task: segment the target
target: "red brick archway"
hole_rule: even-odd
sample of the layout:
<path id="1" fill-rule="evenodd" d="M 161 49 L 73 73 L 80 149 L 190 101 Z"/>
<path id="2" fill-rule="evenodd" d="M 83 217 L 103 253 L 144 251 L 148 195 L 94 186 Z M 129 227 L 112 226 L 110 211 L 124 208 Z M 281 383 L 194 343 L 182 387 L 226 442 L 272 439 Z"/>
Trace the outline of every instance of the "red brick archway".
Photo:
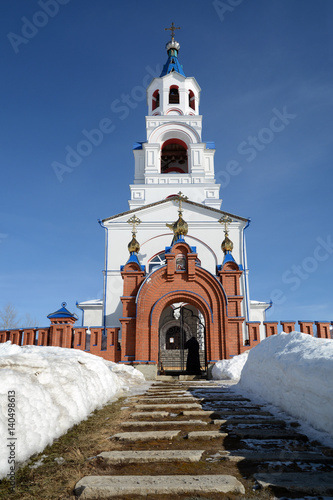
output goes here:
<path id="1" fill-rule="evenodd" d="M 196 250 L 183 241 L 179 241 L 165 252 L 166 265 L 159 268 L 146 276 L 136 257 L 131 258 L 122 271 L 122 276 L 124 280 L 124 291 L 121 299 L 123 304 L 122 331 L 121 361 L 129 363 L 149 363 L 158 364 L 159 356 L 159 324 L 162 313 L 167 307 L 175 303 L 185 303 L 193 306 L 202 313 L 205 323 L 205 344 L 207 360 L 210 363 L 238 354 L 244 350 L 242 327 L 245 318 L 241 317 L 241 303 L 243 298 L 240 294 L 239 279 L 242 273 L 235 262 L 227 262 L 218 272 L 216 277 L 198 264 Z"/>
<path id="2" fill-rule="evenodd" d="M 172 252 L 166 254 L 167 266 L 154 271 L 143 283 L 137 297 L 136 338 L 135 359 L 142 361 L 158 362 L 159 344 L 159 320 L 163 311 L 172 304 L 182 302 L 193 306 L 203 314 L 206 327 L 206 352 L 208 361 L 221 359 L 227 356 L 226 347 L 226 297 L 221 283 L 207 271 L 196 265 L 197 254 L 186 243 L 178 243 L 172 247 Z M 186 261 L 185 269 L 178 270 L 176 265 L 177 259 L 180 255 L 184 256 Z"/>

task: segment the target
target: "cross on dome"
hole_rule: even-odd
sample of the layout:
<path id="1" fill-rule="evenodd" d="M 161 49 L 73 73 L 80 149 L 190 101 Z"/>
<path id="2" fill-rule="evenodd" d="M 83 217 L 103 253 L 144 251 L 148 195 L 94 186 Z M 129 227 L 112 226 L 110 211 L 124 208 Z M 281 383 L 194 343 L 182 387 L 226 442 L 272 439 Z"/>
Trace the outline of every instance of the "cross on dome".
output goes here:
<path id="1" fill-rule="evenodd" d="M 174 39 L 175 31 L 181 29 L 180 27 L 176 27 L 172 21 L 171 28 L 165 28 L 165 30 L 169 30 L 171 33 L 171 40 L 168 41 L 166 45 L 166 49 L 169 56 L 167 62 L 164 67 L 160 76 L 160 78 L 174 71 L 184 76 L 185 76 L 183 69 L 178 60 L 178 53 L 180 48 L 180 44 Z"/>
<path id="2" fill-rule="evenodd" d="M 172 22 L 170 28 L 165 28 L 165 30 L 170 30 L 171 32 L 171 40 L 174 41 L 175 30 L 178 30 L 182 28 L 178 27 L 175 27 L 174 22 Z"/>
<path id="3" fill-rule="evenodd" d="M 136 236 L 137 231 L 136 226 L 140 224 L 141 220 L 135 215 L 134 215 L 127 221 L 131 226 L 132 224 L 132 239 L 128 245 L 128 249 L 130 253 L 131 254 L 135 253 L 136 254 L 138 253 L 140 249 L 140 245 L 135 236 Z"/>
<path id="4" fill-rule="evenodd" d="M 183 194 L 180 190 L 179 193 L 177 195 L 179 203 L 179 211 L 178 209 L 179 214 L 182 214 L 182 201 L 184 201 L 188 200 L 188 197 L 184 195 Z"/>
<path id="5" fill-rule="evenodd" d="M 224 230 L 225 234 L 228 234 L 228 226 L 232 221 L 232 220 L 229 216 L 225 215 L 224 216 L 220 218 L 218 222 L 222 224 L 224 224 Z"/>
<path id="6" fill-rule="evenodd" d="M 132 231 L 133 237 L 137 232 L 136 226 L 140 224 L 141 222 L 141 220 L 135 215 L 134 215 L 127 221 L 131 226 L 132 224 Z"/>
<path id="7" fill-rule="evenodd" d="M 231 217 L 226 215 L 224 215 L 224 216 L 220 218 L 218 222 L 222 224 L 224 224 L 225 228 L 224 227 L 225 238 L 222 243 L 221 246 L 222 250 L 225 254 L 229 253 L 228 254 L 232 252 L 233 248 L 233 244 L 231 240 L 229 239 L 228 234 L 228 226 L 232 221 Z"/>

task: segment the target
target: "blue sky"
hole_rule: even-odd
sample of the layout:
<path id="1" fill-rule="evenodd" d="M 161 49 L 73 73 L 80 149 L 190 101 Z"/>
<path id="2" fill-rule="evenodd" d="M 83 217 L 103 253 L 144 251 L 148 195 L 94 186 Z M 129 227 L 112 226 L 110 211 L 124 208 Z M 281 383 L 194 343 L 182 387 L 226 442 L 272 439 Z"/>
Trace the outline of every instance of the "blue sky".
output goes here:
<path id="1" fill-rule="evenodd" d="M 101 297 L 104 259 L 104 232 L 96 221 L 128 209 L 129 188 L 134 172 L 132 143 L 145 139 L 145 116 L 147 109 L 142 87 L 166 62 L 165 44 L 170 36 L 163 30 L 173 21 L 182 28 L 175 37 L 182 44 L 179 57 L 187 76 L 194 76 L 202 88 L 200 112 L 203 116 L 203 140 L 216 142 L 215 166 L 217 178 L 221 183 L 222 209 L 252 219 L 250 227 L 246 229 L 251 299 L 276 302 L 268 315 L 269 320 L 333 320 L 333 231 L 332 227 L 333 89 L 333 3 L 329 0 L 231 0 L 222 1 L 186 0 L 159 2 L 149 0 L 118 2 L 107 0 L 12 0 L 0 4 L 0 39 L 2 59 L 1 112 L 0 309 L 10 301 L 22 317 L 27 313 L 36 318 L 38 326 L 48 326 L 47 315 L 66 301 L 69 309 L 78 313 L 75 302 Z M 57 176 L 52 165 L 56 162 L 64 164 L 67 153 L 85 138 L 84 132 L 97 128 L 107 118 L 108 129 L 85 156 L 71 160 L 77 165 Z M 121 113 L 118 105 L 130 96 Z M 124 248 L 124 263 L 128 255 Z"/>

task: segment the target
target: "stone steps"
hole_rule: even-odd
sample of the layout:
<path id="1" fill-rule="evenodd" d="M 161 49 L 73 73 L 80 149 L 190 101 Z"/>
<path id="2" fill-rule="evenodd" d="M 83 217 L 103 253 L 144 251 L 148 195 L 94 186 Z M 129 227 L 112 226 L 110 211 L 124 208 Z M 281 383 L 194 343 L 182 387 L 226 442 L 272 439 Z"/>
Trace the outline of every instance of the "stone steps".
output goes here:
<path id="1" fill-rule="evenodd" d="M 285 450 L 280 450 L 276 451 L 272 450 L 268 451 L 246 450 L 237 450 L 233 452 L 226 451 L 220 453 L 221 458 L 236 462 L 240 461 L 263 462 L 272 462 L 276 461 L 283 462 L 289 462 L 316 463 L 329 464 L 333 465 L 333 457 L 327 457 L 321 454 L 308 452 L 289 452 Z"/>
<path id="2" fill-rule="evenodd" d="M 150 450 L 128 451 L 120 451 L 102 452 L 97 456 L 101 458 L 107 463 L 112 464 L 146 463 L 157 462 L 196 462 L 200 460 L 205 450 Z"/>
<path id="3" fill-rule="evenodd" d="M 181 431 L 179 430 L 174 430 L 172 431 L 150 431 L 128 432 L 118 433 L 113 435 L 111 439 L 118 441 L 125 442 L 134 442 L 143 441 L 145 442 L 163 440 L 170 440 L 174 439 L 180 435 Z"/>
<path id="4" fill-rule="evenodd" d="M 307 437 L 295 431 L 295 423 L 291 426 L 281 419 L 273 416 L 264 405 L 253 404 L 249 399 L 233 393 L 229 388 L 199 380 L 193 381 L 168 383 L 160 382 L 153 384 L 144 395 L 129 398 L 124 409 L 133 408 L 129 420 L 122 421 L 121 426 L 129 432 L 118 432 L 111 437 L 110 444 L 117 449 L 102 452 L 97 457 L 101 466 L 101 475 L 83 477 L 76 485 L 75 492 L 80 499 L 125 498 L 179 498 L 188 495 L 204 498 L 211 494 L 216 498 L 225 493 L 253 496 L 253 489 L 257 491 L 256 499 L 268 498 L 266 493 L 259 493 L 266 488 L 285 492 L 315 494 L 325 494 L 333 492 L 333 457 L 323 455 L 319 447 L 315 448 L 307 441 Z M 325 468 L 321 471 L 311 472 L 311 465 Z M 271 472 L 274 463 L 279 466 L 279 473 Z M 248 479 L 242 479 L 236 465 Z M 220 431 L 215 429 L 207 424 L 219 425 Z M 117 475 L 117 466 L 121 467 L 121 475 Z M 197 431 L 199 425 L 205 428 Z"/>
<path id="5" fill-rule="evenodd" d="M 82 499 L 89 500 L 116 498 L 125 495 L 131 495 L 131 498 L 147 497 L 149 495 L 160 495 L 164 494 L 170 496 L 184 494 L 237 493 L 245 494 L 245 489 L 241 482 L 232 476 L 228 475 L 210 475 L 192 476 L 188 475 L 138 476 L 87 476 L 80 480 L 76 485 L 74 493 Z"/>
<path id="6" fill-rule="evenodd" d="M 201 439 L 205 440 L 218 439 L 224 438 L 228 436 L 228 435 L 229 434 L 218 431 L 192 431 L 187 434 L 187 438 L 193 440 Z"/>
<path id="7" fill-rule="evenodd" d="M 193 404 L 191 403 L 199 404 L 199 400 L 195 398 L 191 397 L 188 397 L 184 398 L 184 397 L 174 398 L 168 397 L 170 398 L 159 398 L 153 397 L 155 398 L 142 398 L 141 400 L 137 399 L 132 402 L 137 402 L 141 401 L 140 405 L 143 404 L 157 405 L 166 404 Z"/>
<path id="8" fill-rule="evenodd" d="M 207 422 L 200 420 L 180 420 L 168 421 L 163 421 L 128 421 L 121 423 L 122 427 L 156 427 L 169 426 L 173 427 L 178 426 L 207 426 Z"/>
<path id="9" fill-rule="evenodd" d="M 285 421 L 281 420 L 267 419 L 266 417 L 262 418 L 254 419 L 234 418 L 233 417 L 226 419 L 214 419 L 212 422 L 217 425 L 233 426 L 238 425 L 246 425 L 250 427 L 251 425 L 256 426 L 262 428 L 262 426 L 272 426 L 277 427 L 275 426 L 285 427 L 286 425 Z"/>
<path id="10" fill-rule="evenodd" d="M 249 438 L 256 439 L 292 439 L 299 440 L 304 441 L 302 440 L 307 440 L 306 436 L 295 432 L 291 430 L 283 429 L 264 429 L 258 427 L 257 429 L 253 428 L 249 428 L 247 429 L 243 428 L 239 429 L 235 428 L 232 429 L 232 434 L 233 434 L 243 439 Z"/>
<path id="11" fill-rule="evenodd" d="M 223 395 L 208 397 L 203 397 L 202 400 L 203 403 L 210 402 L 214 402 L 219 403 L 224 401 L 233 402 L 233 401 L 237 403 L 240 402 L 250 402 L 250 399 L 235 395 L 229 395 L 223 394 Z"/>
<path id="12" fill-rule="evenodd" d="M 177 410 L 186 409 L 201 409 L 201 405 L 197 403 L 175 403 L 177 404 L 171 403 L 169 404 L 165 403 L 161 403 L 163 404 L 158 404 L 158 408 L 161 409 L 166 409 L 168 408 Z M 156 408 L 157 404 L 136 404 L 136 408 L 138 409 L 147 410 L 155 410 L 156 412 Z"/>
<path id="13" fill-rule="evenodd" d="M 269 487 L 275 487 L 285 489 L 292 493 L 294 492 L 306 494 L 313 494 L 320 495 L 333 493 L 333 472 L 317 472 L 293 473 L 294 472 L 277 473 L 259 473 L 254 475 L 255 478 L 259 485 L 264 488 Z"/>

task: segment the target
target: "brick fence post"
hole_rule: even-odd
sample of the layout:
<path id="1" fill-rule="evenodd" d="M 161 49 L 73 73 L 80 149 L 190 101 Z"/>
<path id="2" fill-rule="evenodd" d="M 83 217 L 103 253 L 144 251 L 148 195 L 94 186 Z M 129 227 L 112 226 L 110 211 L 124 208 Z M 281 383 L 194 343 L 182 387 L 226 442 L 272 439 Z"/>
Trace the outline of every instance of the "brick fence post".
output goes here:
<path id="1" fill-rule="evenodd" d="M 319 322 L 321 321 L 317 321 L 315 322 L 317 329 L 317 337 L 320 338 L 331 338 L 330 333 L 330 323 L 329 321 L 325 321 Z"/>
<path id="2" fill-rule="evenodd" d="M 265 327 L 265 332 L 266 338 L 273 335 L 277 335 L 278 331 L 278 322 L 272 321 L 264 321 L 263 323 Z"/>
<path id="3" fill-rule="evenodd" d="M 282 326 L 283 332 L 288 333 L 295 331 L 295 326 L 296 322 L 294 321 L 281 321 L 280 323 Z"/>
<path id="4" fill-rule="evenodd" d="M 314 322 L 310 321 L 299 321 L 298 323 L 300 326 L 300 331 L 303 333 L 313 336 L 313 326 Z"/>

